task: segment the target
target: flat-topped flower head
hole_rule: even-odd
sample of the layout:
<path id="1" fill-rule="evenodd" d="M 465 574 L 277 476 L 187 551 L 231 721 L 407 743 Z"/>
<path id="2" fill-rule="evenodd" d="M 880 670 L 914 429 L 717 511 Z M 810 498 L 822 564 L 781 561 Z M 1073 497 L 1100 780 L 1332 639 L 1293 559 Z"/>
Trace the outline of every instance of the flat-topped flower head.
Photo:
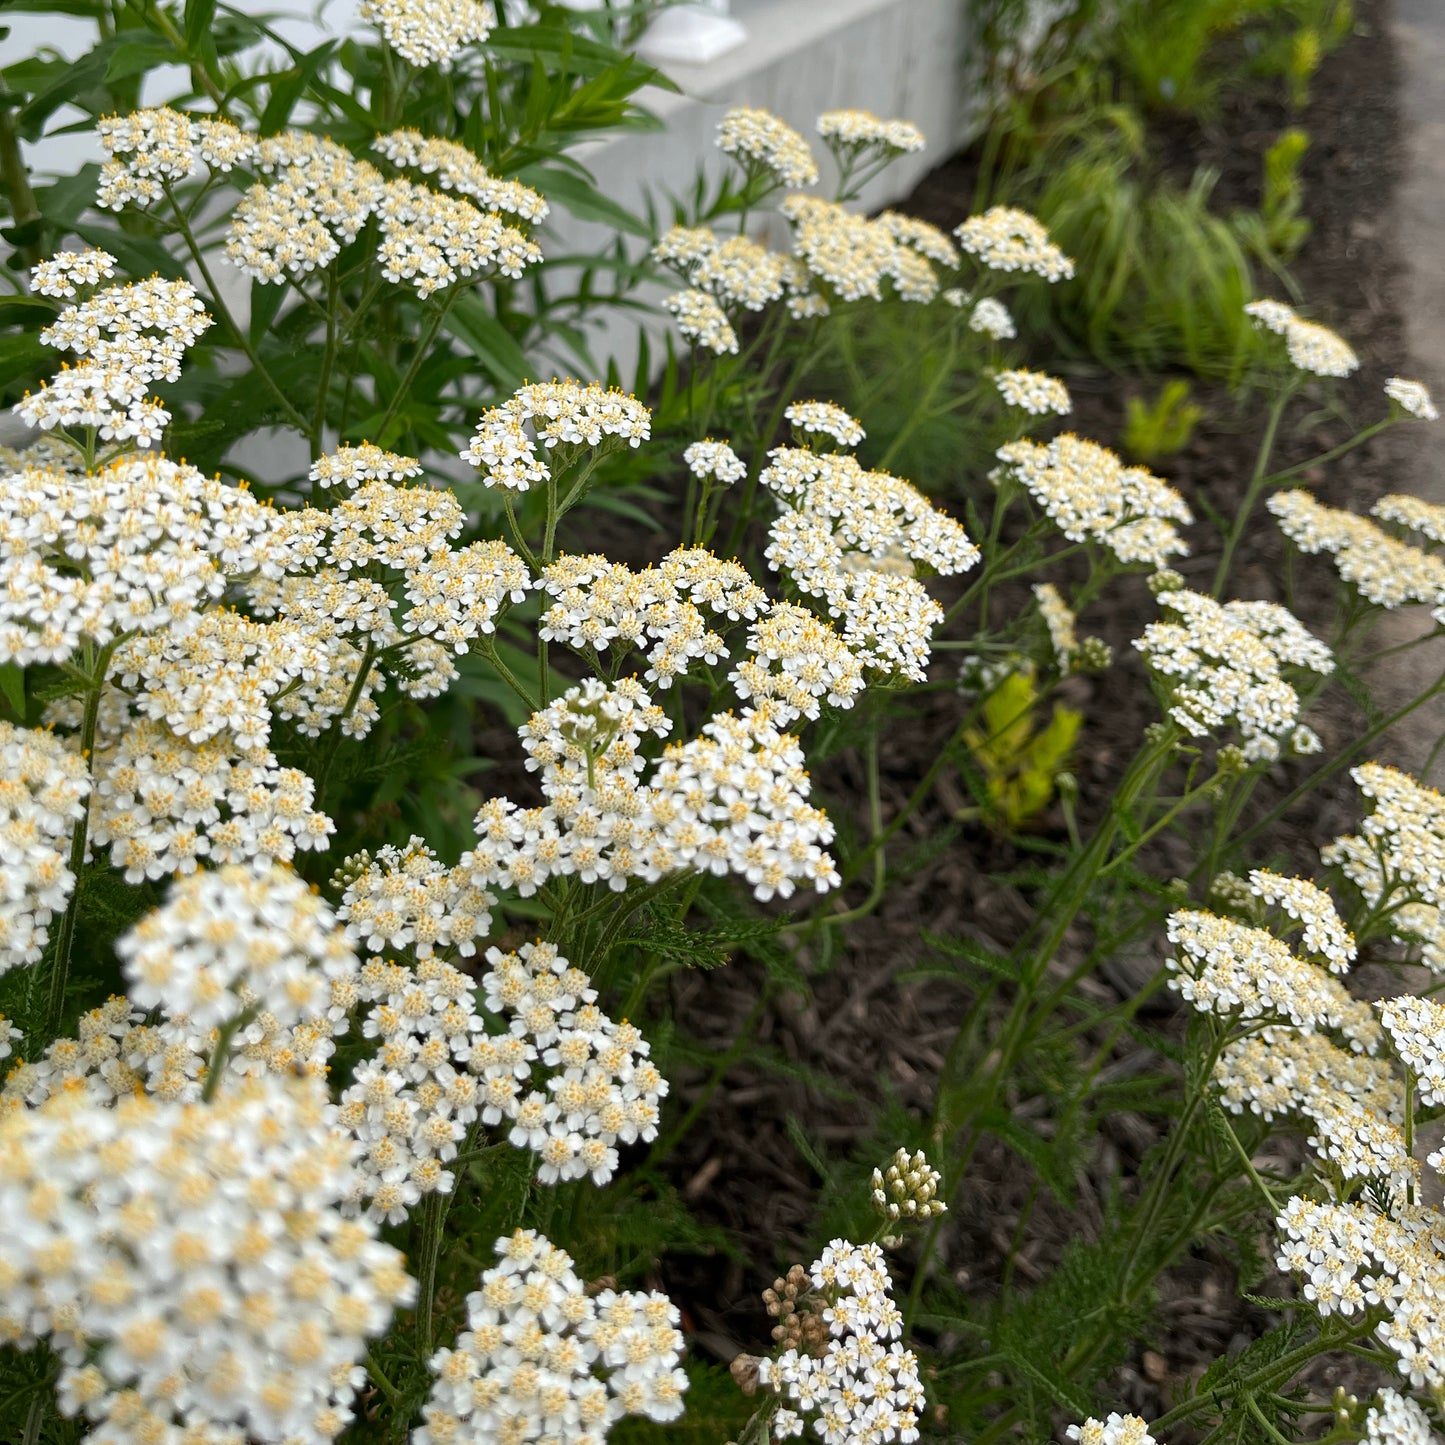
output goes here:
<path id="1" fill-rule="evenodd" d="M 485 41 L 496 24 L 496 14 L 490 0 L 363 0 L 358 12 L 359 18 L 376 25 L 388 45 L 413 66 L 448 70 L 465 46 Z"/>
<path id="2" fill-rule="evenodd" d="M 1431 1419 L 1419 1403 L 1396 1390 L 1386 1387 L 1379 1391 L 1376 1403 L 1371 1405 L 1365 1420 L 1365 1439 L 1369 1445 L 1435 1445 L 1437 1438 Z"/>
<path id="3" fill-rule="evenodd" d="M 31 730 L 0 722 L 0 863 L 0 975 L 17 965 L 38 962 L 48 941 L 51 920 L 65 909 L 76 882 L 68 862 L 72 831 L 77 820 L 84 817 L 91 784 L 81 753 L 48 730 Z"/>
<path id="4" fill-rule="evenodd" d="M 1004 467 L 993 475 L 998 479 L 1009 478 L 1021 484 L 1070 541 L 1102 544 L 1123 563 L 1141 563 L 1161 567 L 1173 556 L 1186 554 L 1189 548 L 1173 524 L 1190 524 L 1193 516 L 1180 493 L 1142 467 L 1127 466 L 1111 450 L 1067 432 L 1044 445 L 1024 439 L 1001 447 L 997 454 Z"/>
<path id="5" fill-rule="evenodd" d="M 1398 377 L 1390 377 L 1384 385 L 1385 395 L 1409 415 L 1421 420 L 1434 421 L 1439 419 L 1439 412 L 1432 399 L 1429 390 L 1423 383 Z"/>
<path id="6" fill-rule="evenodd" d="M 117 260 L 112 254 L 100 249 L 90 249 L 82 251 L 61 251 L 31 269 L 31 287 L 36 294 L 54 297 L 74 298 L 78 288 L 96 286 L 100 281 L 114 277 Z"/>
<path id="7" fill-rule="evenodd" d="M 690 471 L 700 478 L 709 478 L 723 485 L 729 485 L 743 479 L 747 473 L 747 466 L 736 454 L 728 443 L 716 441 L 710 438 L 690 444 L 684 451 L 683 458 Z"/>
<path id="8" fill-rule="evenodd" d="M 1341 577 L 1367 600 L 1386 609 L 1412 603 L 1445 604 L 1445 559 L 1398 539 L 1367 518 L 1323 505 L 1304 489 L 1293 489 L 1273 494 L 1265 504 L 1278 521 L 1282 532 L 1304 553 L 1330 552 Z M 1389 497 L 1376 505 L 1376 514 L 1398 521 L 1407 517 L 1430 524 L 1432 513 L 1397 504 Z"/>
<path id="9" fill-rule="evenodd" d="M 1356 956 L 1356 942 L 1353 934 L 1341 919 L 1330 895 L 1308 879 L 1282 876 L 1265 869 L 1253 869 L 1249 875 L 1249 892 L 1266 905 L 1280 910 L 1302 930 L 1300 944 L 1305 952 L 1321 959 L 1331 972 L 1341 974 L 1348 971 Z"/>
<path id="10" fill-rule="evenodd" d="M 1178 588 L 1160 593 L 1160 605 L 1172 617 L 1149 625 L 1134 645 L 1170 690 L 1169 716 L 1192 737 L 1200 738 L 1224 731 L 1237 732 L 1247 759 L 1273 761 L 1284 746 L 1306 751 L 1313 735 L 1299 732 L 1300 696 L 1283 675 L 1283 667 L 1299 667 L 1327 676 L 1335 666 L 1328 648 L 1311 635 L 1286 609 L 1266 602 L 1231 602 L 1223 605 L 1203 594 Z"/>
<path id="11" fill-rule="evenodd" d="M 1258 328 L 1284 337 L 1290 362 L 1299 370 L 1326 377 L 1346 377 L 1358 369 L 1359 359 L 1353 349 L 1333 331 L 1319 324 L 1305 320 L 1286 304 L 1271 300 L 1249 302 L 1244 309 Z"/>
<path id="12" fill-rule="evenodd" d="M 1372 910 L 1380 910 L 1390 938 L 1420 947 L 1420 961 L 1438 973 L 1445 969 L 1445 798 L 1401 771 L 1378 763 L 1365 763 L 1350 772 L 1362 794 L 1374 804 L 1373 811 L 1364 818 L 1359 834 L 1341 836 L 1320 852 L 1325 864 L 1339 866 Z"/>
<path id="13" fill-rule="evenodd" d="M 212 1102 L 173 1102 L 136 1092 L 109 1103 L 68 1090 L 40 1107 L 15 1109 L 0 1119 L 0 1147 L 6 1160 L 0 1194 L 7 1230 L 0 1248 L 0 1318 L 20 1325 L 21 1343 L 48 1336 L 61 1356 L 58 1388 L 63 1410 L 84 1413 L 95 1437 L 116 1440 L 330 1440 L 349 1422 L 368 1340 L 384 1335 L 396 1307 L 410 1303 L 416 1291 L 399 1251 L 378 1239 L 374 1223 L 343 1217 L 339 1207 L 352 1185 L 355 1146 L 329 1126 L 327 1093 L 318 1078 L 266 1076 L 228 1082 Z"/>
<path id="14" fill-rule="evenodd" d="M 684 1343 L 678 1310 L 663 1295 L 587 1287 L 576 1273 L 570 1256 L 534 1230 L 520 1230 L 495 1242 L 498 1264 L 482 1272 L 478 1289 L 467 1296 L 468 1326 L 452 1347 L 439 1350 L 428 1361 L 434 1384 L 422 1412 L 425 1423 L 411 1434 L 413 1445 L 491 1445 L 497 1441 L 586 1440 L 601 1444 L 613 1424 L 629 1414 L 665 1423 L 681 1415 L 688 1382 L 680 1363 Z"/>
<path id="15" fill-rule="evenodd" d="M 897 242 L 917 252 L 922 256 L 942 266 L 955 267 L 960 263 L 958 250 L 947 234 L 932 224 L 917 218 L 889 210 L 878 213 L 876 220 Z"/>
<path id="16" fill-rule="evenodd" d="M 1074 275 L 1074 264 L 1049 238 L 1048 230 L 1034 217 L 1019 208 L 999 206 L 969 218 L 955 229 L 954 234 L 962 250 L 974 256 L 987 268 L 1008 273 L 1021 272 L 1033 274 L 1052 282 L 1068 279 Z"/>
<path id="17" fill-rule="evenodd" d="M 1019 408 L 1033 415 L 1067 415 L 1072 409 L 1071 399 L 1065 384 L 1047 374 L 1023 369 L 1000 371 L 994 380 L 1000 394 L 1008 405 Z"/>
<path id="18" fill-rule="evenodd" d="M 1079 1445 L 1157 1445 L 1144 1420 L 1136 1415 L 1111 1412 L 1104 1421 L 1090 1416 L 1082 1425 L 1074 1424 L 1067 1427 L 1066 1436 Z"/>
<path id="19" fill-rule="evenodd" d="M 1429 1106 L 1445 1103 L 1445 1007 L 1432 999 L 1407 995 L 1377 1004 L 1380 1018 L 1398 1058 L 1410 1071 L 1422 1102 Z"/>
<path id="20" fill-rule="evenodd" d="M 975 304 L 970 314 L 968 323 L 970 330 L 987 336 L 996 341 L 1015 339 L 1017 333 L 1016 326 L 1011 315 L 1003 303 L 994 298 L 983 298 Z M 960 304 L 964 304 L 965 296 L 960 292 Z"/>
<path id="21" fill-rule="evenodd" d="M 795 429 L 809 435 L 820 434 L 829 436 L 841 446 L 854 448 L 865 438 L 865 432 L 860 423 L 842 408 L 832 403 L 814 400 L 795 402 L 788 406 L 783 416 Z"/>
<path id="22" fill-rule="evenodd" d="M 1375 503 L 1371 510 L 1372 515 L 1384 521 L 1392 522 L 1420 535 L 1433 543 L 1445 543 L 1445 505 L 1430 502 L 1410 494 L 1388 494 Z"/>
<path id="23" fill-rule="evenodd" d="M 1286 945 L 1267 931 L 1199 910 L 1181 910 L 1169 915 L 1167 933 L 1180 952 L 1168 961 L 1169 985 L 1199 1011 L 1232 1020 L 1273 1019 L 1307 1032 L 1327 1028 L 1339 1031 L 1357 1052 L 1374 1054 L 1383 1034 L 1369 1006 L 1354 999 L 1340 982 L 1322 968 L 1295 956 Z"/>
<path id="24" fill-rule="evenodd" d="M 438 137 L 429 137 L 416 130 L 401 129 L 379 137 L 373 143 L 375 150 L 396 165 L 416 170 L 429 177 L 433 176 L 444 191 L 454 191 L 475 201 L 486 211 L 506 211 L 529 223 L 541 222 L 549 213 L 548 203 L 541 194 L 517 181 L 493 176 L 467 146 Z"/>
<path id="25" fill-rule="evenodd" d="M 309 479 L 324 488 L 352 491 L 367 481 L 400 482 L 421 474 L 421 465 L 417 459 L 386 451 L 364 441 L 360 446 L 342 443 L 335 451 L 321 455 L 310 467 Z"/>
<path id="26" fill-rule="evenodd" d="M 832 1240 L 806 1273 L 798 1266 L 765 1295 L 771 1312 L 778 1314 L 785 1299 L 791 1308 L 775 1337 L 792 1342 L 775 1357 L 758 1361 L 760 1383 L 784 1398 L 785 1408 L 774 1413 L 774 1439 L 801 1434 L 803 1417 L 811 1417 L 815 1433 L 826 1442 L 873 1445 L 915 1440 L 926 1402 L 915 1355 L 901 1344 L 902 1315 L 892 1297 L 892 1281 L 879 1244 L 856 1245 L 842 1238 Z"/>
<path id="27" fill-rule="evenodd" d="M 845 108 L 826 111 L 818 116 L 816 124 L 817 132 L 830 147 L 855 150 L 875 148 L 900 154 L 917 152 L 925 147 L 925 137 L 917 126 L 906 120 L 884 120 L 868 110 Z"/>
<path id="28" fill-rule="evenodd" d="M 635 448 L 650 437 L 651 412 L 634 396 L 595 382 L 584 386 L 572 380 L 524 385 L 509 400 L 483 414 L 470 447 L 460 455 L 484 472 L 487 484 L 524 492 L 552 476 L 545 454 L 559 454 L 566 463 L 583 449 L 610 451 L 624 445 Z"/>
<path id="29" fill-rule="evenodd" d="M 840 301 L 881 300 L 890 284 L 900 299 L 911 302 L 930 302 L 939 292 L 939 279 L 927 255 L 916 247 L 917 233 L 898 227 L 894 221 L 857 215 L 838 204 L 802 194 L 792 194 L 780 208 L 793 229 L 793 254 L 801 274 L 789 307 L 795 315 L 824 314 L 831 297 Z"/>
<path id="30" fill-rule="evenodd" d="M 289 869 L 274 867 L 267 871 L 235 866 L 212 871 L 198 871 L 175 882 L 164 905 L 145 917 L 117 942 L 132 999 L 144 1009 L 160 1008 L 173 1017 L 184 1016 L 203 1030 L 236 1020 L 256 1003 L 285 1024 L 326 1013 L 332 980 L 355 975 L 360 965 L 328 905 Z"/>
<path id="31" fill-rule="evenodd" d="M 817 182 L 819 173 L 816 161 L 805 138 L 772 113 L 760 108 L 736 107 L 729 110 L 719 124 L 717 144 L 721 150 L 744 163 L 761 167 L 772 175 L 778 183 L 791 187 L 811 186 Z"/>
<path id="32" fill-rule="evenodd" d="M 189 620 L 196 610 L 221 596 L 230 576 L 258 570 L 267 548 L 272 515 L 243 487 L 234 487 L 158 455 L 121 459 L 87 476 L 35 468 L 0 476 L 0 545 L 11 583 L 0 599 L 0 659 L 26 666 L 39 662 L 65 663 L 87 643 L 103 648 L 126 632 L 155 632 Z"/>
<path id="33" fill-rule="evenodd" d="M 661 305 L 678 320 L 679 330 L 686 340 L 716 354 L 736 354 L 739 349 L 738 337 L 725 311 L 713 296 L 702 290 L 691 289 L 665 296 Z"/>

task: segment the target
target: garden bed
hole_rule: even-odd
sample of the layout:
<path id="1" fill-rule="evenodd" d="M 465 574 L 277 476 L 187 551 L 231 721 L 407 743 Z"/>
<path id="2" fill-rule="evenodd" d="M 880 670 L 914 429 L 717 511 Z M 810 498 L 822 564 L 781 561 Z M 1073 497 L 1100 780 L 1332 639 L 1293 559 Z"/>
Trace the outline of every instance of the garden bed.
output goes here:
<path id="1" fill-rule="evenodd" d="M 945 1052 L 970 999 L 965 989 L 935 977 L 910 981 L 909 974 L 937 956 L 926 936 L 968 937 L 1004 953 L 1032 915 L 1026 894 L 1009 878 L 1028 858 L 982 825 L 955 821 L 968 799 L 946 775 L 889 848 L 891 886 L 876 914 L 853 925 L 832 961 L 809 976 L 807 989 L 770 991 L 755 1027 L 755 1047 L 775 1063 L 734 1062 L 669 1165 L 694 1213 L 725 1232 L 737 1251 L 667 1261 L 665 1287 L 691 1314 L 696 1347 L 721 1359 L 765 1347 L 767 1323 L 758 1295 L 791 1261 L 810 1258 L 820 1181 L 797 1138 L 834 1158 L 880 1151 L 876 1119 L 887 1107 L 928 1114 Z M 1352 37 L 1321 66 L 1302 117 L 1265 92 L 1232 99 L 1213 123 L 1163 122 L 1157 139 L 1170 174 L 1185 183 L 1199 166 L 1218 171 L 1218 208 L 1258 204 L 1260 154 L 1287 124 L 1302 124 L 1311 138 L 1303 175 L 1310 235 L 1293 270 L 1309 313 L 1351 339 L 1363 366 L 1339 391 L 1340 415 L 1321 415 L 1281 442 L 1282 465 L 1329 449 L 1374 411 L 1384 378 L 1407 369 L 1393 213 L 1401 162 L 1398 67 L 1384 2 L 1366 0 Z M 1047 1276 L 1073 1238 L 1098 1230 L 1105 1196 L 1162 1137 L 1159 1119 L 1122 1111 L 1109 1116 L 1066 1208 L 1014 1151 L 990 1137 L 979 1148 L 938 1256 L 963 1295 L 988 1299 L 1007 1277 L 1022 1290 Z M 1277 1323 L 1277 1316 L 1240 1298 L 1239 1261 L 1228 1252 L 1203 1250 L 1180 1262 L 1163 1277 L 1157 1321 L 1116 1377 L 1118 1403 L 1151 1418 L 1165 1413 L 1183 1382 Z M 1070 700 L 1087 718 L 1075 762 L 1081 800 L 1106 797 L 1153 715 L 1141 668 L 1128 645 L 1155 610 L 1141 579 L 1125 578 L 1083 617 L 1088 629 L 1113 642 L 1117 664 L 1106 675 L 1072 680 Z M 1260 402 L 1238 403 L 1224 386 L 1193 384 L 1206 417 L 1186 450 L 1158 468 L 1191 500 L 1202 496 L 1226 511 L 1239 500 L 1256 456 Z M 724 970 L 682 976 L 671 996 L 679 1031 L 720 1054 L 744 1027 L 765 989 L 764 967 L 742 953 Z M 953 654 L 941 654 L 932 671 L 939 688 L 890 724 L 881 761 L 885 818 L 904 804 L 921 771 L 957 723 Z M 1346 464 L 1314 478 L 1323 501 L 1363 511 L 1381 493 L 1402 488 L 1422 437 L 1397 428 L 1358 449 Z M 1320 846 L 1351 825 L 1359 804 L 1349 779 L 1340 776 L 1270 831 L 1259 855 L 1307 872 Z M 1156 394 L 1163 377 L 1125 378 L 1078 364 L 1065 373 L 1075 406 L 1070 429 L 1115 446 L 1130 394 Z M 944 162 L 899 209 L 950 229 L 974 209 L 979 157 L 976 148 Z M 1236 562 L 1237 595 L 1282 601 L 1282 542 L 1269 517 L 1259 513 Z M 866 795 L 860 762 L 845 752 L 819 771 L 819 786 L 835 813 Z M 1307 622 L 1327 623 L 1335 581 L 1321 565 L 1300 575 L 1293 603 Z M 1115 1081 L 1161 1067 L 1152 1049 L 1123 1044 L 1107 1067 Z M 1311 715 L 1327 747 L 1359 726 L 1358 716 L 1340 704 Z M 1125 959 L 1086 985 L 1124 999 L 1135 976 Z M 1156 854 L 1162 876 L 1188 870 L 1188 840 L 1174 836 Z M 1205 550 L 1179 567 L 1193 585 L 1206 585 L 1218 557 Z M 1315 1382 L 1364 1390 L 1365 1380 L 1326 1365 Z M 1388 762 L 1419 765 L 1405 737 L 1379 750 Z M 1015 1099 L 1012 1113 L 1022 1129 L 1034 1128 L 1037 1101 Z M 1078 924 L 1055 962 L 1061 970 L 1085 944 Z M 1264 1282 L 1243 1281 L 1245 1289 L 1285 1292 L 1292 1287 L 1267 1270 Z M 1040 833 L 1062 844 L 1062 823 L 1055 808 Z M 702 1083 L 697 1072 L 675 1084 L 684 1104 Z M 1163 993 L 1148 1005 L 1163 1015 L 1185 1007 Z M 1261 813 L 1282 795 L 1261 790 Z"/>

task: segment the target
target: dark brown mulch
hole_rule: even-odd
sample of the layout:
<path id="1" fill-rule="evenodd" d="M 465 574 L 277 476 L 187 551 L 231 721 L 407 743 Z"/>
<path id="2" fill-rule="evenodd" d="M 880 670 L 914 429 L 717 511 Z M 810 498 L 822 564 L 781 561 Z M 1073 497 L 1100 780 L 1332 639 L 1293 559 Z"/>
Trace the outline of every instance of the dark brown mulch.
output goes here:
<path id="1" fill-rule="evenodd" d="M 968 999 L 956 986 L 901 979 L 929 956 L 924 934 L 962 935 L 1005 950 L 1032 916 L 1026 895 L 1003 878 L 1023 859 L 976 824 L 956 829 L 959 786 L 946 777 L 888 851 L 894 876 L 882 908 L 853 926 L 829 968 L 768 1005 L 757 1030 L 757 1043 L 795 1065 L 790 1074 L 744 1062 L 732 1068 L 669 1165 L 694 1209 L 736 1241 L 738 1255 L 669 1260 L 666 1285 L 698 1324 L 697 1348 L 726 1359 L 733 1349 L 766 1350 L 766 1324 L 757 1297 L 775 1269 L 808 1257 L 819 1181 L 789 1135 L 789 1120 L 823 1153 L 843 1157 L 867 1144 L 870 1120 L 885 1098 L 922 1117 L 931 1108 L 935 1081 Z M 1396 60 L 1386 28 L 1386 0 L 1361 0 L 1356 34 L 1324 64 L 1302 118 L 1265 93 L 1239 97 L 1208 125 L 1166 124 L 1160 144 L 1167 171 L 1185 181 L 1198 165 L 1218 170 L 1217 204 L 1223 209 L 1257 203 L 1261 154 L 1287 124 L 1303 124 L 1312 139 L 1304 174 L 1311 234 L 1295 267 L 1309 313 L 1349 337 L 1364 359 L 1360 373 L 1340 388 L 1338 413 L 1317 415 L 1282 441 L 1286 461 L 1310 456 L 1350 435 L 1359 419 L 1378 415 L 1383 378 L 1407 370 L 1391 219 L 1401 162 Z M 1238 1299 L 1234 1265 L 1222 1255 L 1200 1252 L 1165 1275 L 1155 1329 L 1115 1380 L 1118 1404 L 1152 1417 L 1163 1413 L 1183 1380 L 1270 1327 L 1277 1318 Z M 1033 1185 L 1032 1171 L 998 1143 L 985 1139 L 941 1246 L 940 1264 L 959 1286 L 985 1300 L 995 1292 Z M 1098 1229 L 1105 1197 L 1158 1138 L 1157 1125 L 1141 1115 L 1116 1115 L 1109 1121 L 1068 1210 L 1043 1190 L 1019 1239 L 1019 1283 L 1043 1277 L 1072 1236 Z M 1223 389 L 1195 385 L 1208 417 L 1189 449 L 1162 469 L 1183 492 L 1226 510 L 1238 500 L 1253 464 L 1262 408 L 1258 396 L 1241 409 Z M 1087 729 L 1077 767 L 1083 799 L 1105 797 L 1153 712 L 1137 669 L 1127 663 L 1078 686 Z M 725 969 L 680 978 L 670 1004 L 682 1033 L 720 1053 L 736 1037 L 764 985 L 761 966 L 742 956 Z M 958 716 L 955 696 L 944 688 L 889 725 L 882 757 L 885 813 L 899 809 Z M 1415 442 L 1403 427 L 1369 444 L 1314 483 L 1325 500 L 1363 510 L 1377 495 L 1404 485 Z M 1308 869 L 1317 846 L 1352 824 L 1358 808 L 1347 780 L 1326 789 L 1270 836 L 1267 852 Z M 1071 373 L 1079 433 L 1116 443 L 1131 389 L 1158 391 L 1159 380 Z M 901 208 L 950 227 L 968 213 L 974 193 L 978 158 L 966 152 L 937 168 Z M 1239 595 L 1280 599 L 1281 551 L 1276 531 L 1263 516 L 1245 543 L 1237 574 Z M 1119 655 L 1154 608 L 1143 588 L 1123 588 L 1087 615 L 1089 630 L 1113 638 Z M 865 790 L 857 755 L 844 753 L 818 770 L 818 789 L 839 818 L 858 809 Z M 1332 584 L 1321 564 L 1302 585 L 1295 604 L 1321 632 L 1328 630 Z M 1315 719 L 1328 743 L 1359 729 L 1358 717 L 1342 706 Z M 1128 970 L 1087 984 L 1107 1003 L 1129 988 Z M 1205 551 L 1184 567 L 1191 579 L 1208 579 L 1216 559 Z M 1157 1057 L 1120 1054 L 1115 1069 L 1157 1068 Z M 701 1075 L 676 1080 L 675 1110 L 695 1094 Z M 1188 870 L 1187 851 L 1177 844 L 1156 861 Z M 929 856 L 917 850 L 942 837 L 947 845 Z M 1018 1118 L 1027 1126 L 1030 1104 L 1020 1098 Z M 1061 953 L 1076 956 L 1080 940 L 1069 939 Z"/>

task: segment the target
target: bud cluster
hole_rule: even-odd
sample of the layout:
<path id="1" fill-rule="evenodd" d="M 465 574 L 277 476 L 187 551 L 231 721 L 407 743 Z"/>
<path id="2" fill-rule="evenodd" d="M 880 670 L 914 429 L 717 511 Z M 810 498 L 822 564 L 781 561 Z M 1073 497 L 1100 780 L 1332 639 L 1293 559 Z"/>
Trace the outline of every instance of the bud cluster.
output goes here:
<path id="1" fill-rule="evenodd" d="M 926 1220 L 946 1212 L 947 1204 L 936 1196 L 941 1179 L 940 1173 L 929 1165 L 922 1151 L 910 1155 L 906 1149 L 900 1147 L 886 1171 L 874 1168 L 872 1179 L 872 1198 L 875 1210 L 888 1221 L 911 1220 Z"/>
<path id="2" fill-rule="evenodd" d="M 825 1301 L 814 1291 L 807 1272 L 802 1266 L 794 1264 L 785 1277 L 776 1278 L 772 1288 L 764 1291 L 762 1297 L 769 1315 L 779 1322 L 771 1330 L 772 1338 L 785 1350 L 795 1350 L 801 1355 L 821 1356 L 825 1352 L 829 1338 L 828 1327 L 822 1316 Z"/>

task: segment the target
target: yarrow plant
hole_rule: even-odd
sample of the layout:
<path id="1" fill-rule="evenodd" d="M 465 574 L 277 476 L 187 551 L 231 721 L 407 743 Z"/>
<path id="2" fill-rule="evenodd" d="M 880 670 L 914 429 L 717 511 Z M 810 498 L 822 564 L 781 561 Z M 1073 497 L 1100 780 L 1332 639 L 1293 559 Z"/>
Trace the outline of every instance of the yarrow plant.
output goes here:
<path id="1" fill-rule="evenodd" d="M 1077 399 L 1026 346 L 1027 292 L 1068 285 L 1076 267 L 1034 215 L 998 205 L 949 229 L 874 202 L 890 164 L 925 147 L 913 122 L 837 106 L 802 127 L 752 106 L 726 110 L 715 135 L 726 169 L 654 222 L 629 213 L 581 166 L 577 141 L 651 123 L 633 97 L 655 74 L 614 42 L 628 17 L 430 0 L 367 0 L 361 32 L 270 68 L 263 23 L 198 1 L 99 21 L 102 46 L 72 85 L 104 160 L 39 192 L 4 159 L 17 292 L 2 308 L 14 445 L 0 451 L 0 1437 L 30 1445 L 595 1444 L 690 1428 L 737 1440 L 863 1445 L 1058 1435 L 1090 1445 L 1167 1445 L 1183 1431 L 1289 1441 L 1300 1417 L 1329 1414 L 1331 1443 L 1431 1439 L 1445 1386 L 1444 1272 L 1429 1127 L 1445 1109 L 1445 1015 L 1426 982 L 1445 967 L 1445 803 L 1425 782 L 1370 754 L 1391 723 L 1358 679 L 1385 611 L 1428 610 L 1403 652 L 1445 629 L 1445 508 L 1401 493 L 1342 510 L 1298 483 L 1385 426 L 1437 419 L 1423 385 L 1390 376 L 1375 420 L 1319 458 L 1272 459 L 1290 408 L 1366 366 L 1341 337 L 1278 302 L 1251 303 L 1269 412 L 1257 467 L 1232 513 L 1060 424 Z M 1249 1343 L 1146 1420 L 1113 1376 L 1173 1267 L 1192 1250 L 1229 1248 L 1255 1274 L 1260 1234 L 1297 1291 L 1281 1336 Z M 745 1164 L 713 1132 L 735 1068 L 807 1083 L 852 1016 L 895 998 L 902 964 L 970 997 L 894 1040 L 875 1118 L 848 1079 L 848 1151 L 806 1118 L 756 1105 Z M 960 934 L 952 885 L 897 929 L 899 881 L 981 834 L 1013 859 Z M 1132 1123 L 1067 1252 L 1035 1262 L 1030 1211 L 1072 1205 L 1110 1111 L 1164 1126 L 1146 1151 Z M 892 325 L 924 359 L 902 415 L 880 403 L 861 340 Z M 1236 550 L 1265 509 L 1289 545 L 1281 588 L 1234 596 Z M 1391 1383 L 1320 1404 L 1294 1384 L 1314 1358 L 1346 1350 Z M 1305 864 L 1277 817 L 1321 797 L 1344 830 Z M 1294 573 L 1326 552 L 1344 585 L 1333 622 L 1292 601 Z M 0 106 L 0 161 L 54 114 L 43 88 Z M 1034 1173 L 1026 1206 L 985 1196 L 979 1167 L 1008 1150 Z M 941 417 L 968 428 L 968 455 L 939 467 L 916 442 Z M 561 242 L 559 210 L 620 233 L 590 257 Z M 598 348 L 637 320 L 635 379 Z M 1105 747 L 1089 747 L 1100 702 L 1118 715 Z M 1320 791 L 1348 767 L 1358 796 Z"/>

